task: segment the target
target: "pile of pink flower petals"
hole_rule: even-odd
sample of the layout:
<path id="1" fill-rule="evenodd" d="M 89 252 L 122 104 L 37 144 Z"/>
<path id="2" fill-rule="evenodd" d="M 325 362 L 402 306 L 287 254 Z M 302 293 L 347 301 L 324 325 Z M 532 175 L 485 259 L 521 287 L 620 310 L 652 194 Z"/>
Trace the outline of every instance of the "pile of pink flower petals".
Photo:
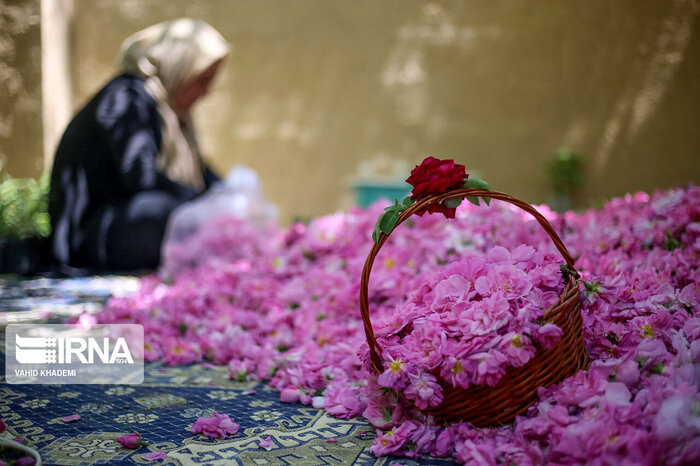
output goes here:
<path id="1" fill-rule="evenodd" d="M 546 310 L 554 305 L 564 288 L 560 270 L 561 257 L 550 253 L 540 253 L 530 246 L 521 245 L 511 250 L 496 245 L 485 254 L 474 251 L 466 252 L 463 257 L 440 269 L 433 278 L 412 293 L 407 301 L 396 306 L 389 320 L 376 323 L 375 337 L 383 350 L 382 357 L 385 370 L 377 379 L 379 385 L 401 392 L 421 410 L 442 403 L 442 390 L 431 371 L 439 371 L 441 377 L 456 387 L 467 388 L 472 385 L 496 386 L 508 367 L 520 367 L 530 360 L 536 352 L 535 341 L 548 349 L 561 338 L 562 330 L 554 324 L 539 325 Z"/>
<path id="2" fill-rule="evenodd" d="M 609 201 L 602 209 L 557 215 L 540 206 L 576 259 L 585 298 L 583 317 L 586 344 L 592 360 L 591 368 L 540 392 L 539 401 L 512 426 L 495 429 L 476 429 L 465 423 L 440 428 L 368 372 L 357 354 L 366 355 L 367 347 L 358 305 L 359 285 L 363 263 L 372 245 L 371 232 L 384 204 L 318 218 L 305 225 L 297 224 L 284 231 L 239 235 L 246 227 L 233 219 L 215 235 L 208 234 L 203 251 L 229 251 L 224 261 L 220 254 L 200 257 L 165 284 L 155 275 L 143 278 L 140 291 L 126 298 L 113 298 L 97 319 L 101 322 L 134 322 L 145 326 L 147 359 L 178 365 L 204 361 L 228 365 L 231 378 L 268 380 L 284 401 L 312 404 L 340 417 L 363 416 L 381 430 L 371 449 L 375 454 L 453 456 L 460 462 L 478 464 L 588 463 L 593 464 L 692 464 L 700 459 L 700 317 L 695 316 L 700 300 L 700 188 L 692 186 L 648 194 L 640 193 Z M 375 261 L 369 285 L 371 316 L 377 330 L 408 315 L 402 314 L 422 298 L 437 306 L 450 291 L 435 293 L 438 284 L 450 278 L 456 270 L 481 256 L 487 278 L 496 261 L 534 252 L 546 268 L 557 253 L 541 227 L 526 214 L 496 200 L 488 207 L 462 203 L 453 221 L 436 214 L 413 218 L 395 230 Z M 431 403 L 430 380 L 419 380 L 402 394 Z M 559 273 L 542 273 L 542 280 L 560 280 Z M 536 308 L 546 306 L 549 298 L 538 295 Z M 453 332 L 469 333 L 456 322 Z M 501 339 L 513 330 L 505 323 Z M 468 384 L 490 380 L 470 377 Z M 544 283 L 554 295 L 555 283 Z M 510 365 L 522 355 L 514 353 Z M 405 361 L 418 361 L 408 354 Z"/>

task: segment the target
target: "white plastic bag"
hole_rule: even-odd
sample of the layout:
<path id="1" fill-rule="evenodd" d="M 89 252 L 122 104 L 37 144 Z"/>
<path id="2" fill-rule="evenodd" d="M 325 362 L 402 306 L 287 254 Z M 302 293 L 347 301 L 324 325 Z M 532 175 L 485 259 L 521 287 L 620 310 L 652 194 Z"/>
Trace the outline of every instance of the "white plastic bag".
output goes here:
<path id="1" fill-rule="evenodd" d="M 259 177 L 253 169 L 243 166 L 234 166 L 225 179 L 214 185 L 203 195 L 175 209 L 169 218 L 162 246 L 162 258 L 163 265 L 167 265 L 169 258 L 175 250 L 180 250 L 190 242 L 194 241 L 198 233 L 210 224 L 231 218 L 246 222 L 247 226 L 257 227 L 262 231 L 266 231 L 273 225 L 277 224 L 278 210 L 275 205 L 265 199 Z"/>

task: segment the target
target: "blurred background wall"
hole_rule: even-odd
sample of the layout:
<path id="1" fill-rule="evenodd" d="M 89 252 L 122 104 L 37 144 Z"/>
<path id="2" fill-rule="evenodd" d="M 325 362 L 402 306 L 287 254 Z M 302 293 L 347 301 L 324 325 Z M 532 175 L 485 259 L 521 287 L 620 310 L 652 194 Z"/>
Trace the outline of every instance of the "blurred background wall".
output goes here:
<path id="1" fill-rule="evenodd" d="M 361 161 L 403 160 L 411 167 L 429 155 L 455 159 L 499 189 L 533 203 L 546 202 L 551 190 L 545 168 L 557 147 L 565 146 L 582 156 L 585 180 L 575 196 L 580 207 L 634 190 L 653 190 L 700 180 L 700 0 L 589 0 L 585 2 L 538 1 L 298 0 L 71 0 L 71 16 L 63 19 L 67 32 L 70 79 L 72 114 L 113 75 L 120 42 L 129 34 L 156 22 L 182 16 L 198 17 L 214 25 L 234 46 L 234 53 L 211 94 L 196 110 L 195 119 L 207 159 L 224 175 L 235 163 L 250 166 L 260 173 L 267 196 L 280 207 L 283 222 L 328 213 L 352 204 L 351 179 Z M 39 0 L 0 2 L 0 157 L 13 176 L 38 176 L 45 164 L 42 146 Z"/>
<path id="2" fill-rule="evenodd" d="M 41 77 L 41 45 L 40 4 L 39 0 L 25 1 L 10 1 L 0 0 L 0 166 L 15 176 L 38 176 L 43 168 Z"/>

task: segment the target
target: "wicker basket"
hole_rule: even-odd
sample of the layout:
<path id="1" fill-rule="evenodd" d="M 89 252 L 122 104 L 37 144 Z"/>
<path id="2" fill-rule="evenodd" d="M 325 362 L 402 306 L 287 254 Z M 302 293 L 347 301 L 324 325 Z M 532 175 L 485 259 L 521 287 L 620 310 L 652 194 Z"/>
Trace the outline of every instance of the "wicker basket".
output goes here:
<path id="1" fill-rule="evenodd" d="M 433 372 L 442 388 L 444 399 L 440 405 L 422 410 L 425 414 L 432 415 L 438 423 L 447 424 L 459 421 L 469 422 L 478 427 L 496 427 L 510 423 L 519 415 L 523 414 L 537 399 L 537 389 L 561 381 L 589 365 L 589 359 L 584 347 L 582 328 L 580 291 L 576 279 L 578 275 L 574 268 L 574 261 L 561 240 L 547 220 L 530 205 L 503 193 L 471 188 L 460 188 L 441 194 L 423 198 L 402 212 L 396 225 L 397 226 L 414 214 L 423 210 L 433 203 L 440 203 L 452 198 L 477 197 L 486 197 L 508 202 L 531 214 L 548 234 L 563 257 L 572 272 L 567 278 L 565 289 L 557 303 L 545 312 L 542 323 L 554 323 L 563 330 L 562 338 L 551 349 L 545 349 L 536 344 L 536 354 L 522 367 L 510 367 L 496 386 L 473 386 L 468 388 L 454 387 L 443 379 L 437 370 Z M 388 238 L 388 234 L 382 233 L 367 257 L 361 278 L 360 307 L 370 354 L 371 366 L 377 374 L 383 371 L 380 355 L 382 351 L 374 336 L 369 314 L 368 295 L 368 284 L 372 266 L 376 256 Z"/>

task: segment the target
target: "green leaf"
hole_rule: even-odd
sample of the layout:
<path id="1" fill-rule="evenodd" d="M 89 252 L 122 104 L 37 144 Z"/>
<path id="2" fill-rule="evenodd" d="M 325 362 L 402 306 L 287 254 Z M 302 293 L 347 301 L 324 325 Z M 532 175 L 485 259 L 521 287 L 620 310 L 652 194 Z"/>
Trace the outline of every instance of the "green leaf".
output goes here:
<path id="1" fill-rule="evenodd" d="M 466 188 L 475 188 L 485 190 L 491 190 L 490 184 L 481 179 L 477 178 L 469 178 L 464 182 L 463 187 Z M 478 206 L 479 204 L 479 197 L 472 196 L 474 197 L 466 197 L 469 201 Z M 482 197 L 483 201 L 487 206 L 490 205 L 491 198 L 486 197 Z"/>
<path id="2" fill-rule="evenodd" d="M 392 413 L 390 409 L 385 407 L 382 412 L 384 421 L 387 422 L 393 421 L 392 420 Z"/>
<path id="3" fill-rule="evenodd" d="M 461 204 L 462 200 L 462 198 L 458 197 L 454 198 L 449 198 L 444 200 L 443 202 L 446 208 L 456 208 Z"/>
<path id="4" fill-rule="evenodd" d="M 580 281 L 583 283 L 585 289 L 586 297 L 588 297 L 592 294 L 598 294 L 602 293 L 601 282 L 590 282 L 590 283 L 583 280 Z"/>
<path id="5" fill-rule="evenodd" d="M 490 184 L 481 179 L 477 178 L 468 178 L 463 185 L 464 188 L 476 188 L 486 190 L 491 190 Z"/>
<path id="6" fill-rule="evenodd" d="M 665 250 L 671 251 L 677 248 L 681 247 L 682 244 L 676 239 L 675 238 L 673 234 L 670 230 L 666 230 L 666 238 L 664 241 L 663 246 Z"/>
<path id="7" fill-rule="evenodd" d="M 383 209 L 386 211 L 386 212 L 400 210 L 401 208 L 401 206 L 398 200 L 399 199 L 395 199 L 393 204 Z"/>
<path id="8" fill-rule="evenodd" d="M 561 264 L 560 266 L 560 270 L 563 282 L 565 283 L 569 281 L 575 274 L 574 270 L 569 267 L 568 264 Z"/>
<path id="9" fill-rule="evenodd" d="M 382 213 L 379 217 L 375 226 L 372 236 L 374 243 L 377 243 L 379 239 L 380 231 L 380 226 L 386 213 Z"/>
<path id="10" fill-rule="evenodd" d="M 397 222 L 399 218 L 399 213 L 395 211 L 389 211 L 382 215 L 379 224 L 379 230 L 387 234 L 391 233 Z"/>
<path id="11" fill-rule="evenodd" d="M 409 196 L 400 201 L 397 199 L 394 200 L 394 204 L 385 208 L 385 212 L 380 215 L 374 229 L 372 236 L 373 241 L 377 244 L 380 234 L 383 232 L 387 234 L 391 233 L 397 222 L 401 212 L 413 204 L 414 202 Z"/>

